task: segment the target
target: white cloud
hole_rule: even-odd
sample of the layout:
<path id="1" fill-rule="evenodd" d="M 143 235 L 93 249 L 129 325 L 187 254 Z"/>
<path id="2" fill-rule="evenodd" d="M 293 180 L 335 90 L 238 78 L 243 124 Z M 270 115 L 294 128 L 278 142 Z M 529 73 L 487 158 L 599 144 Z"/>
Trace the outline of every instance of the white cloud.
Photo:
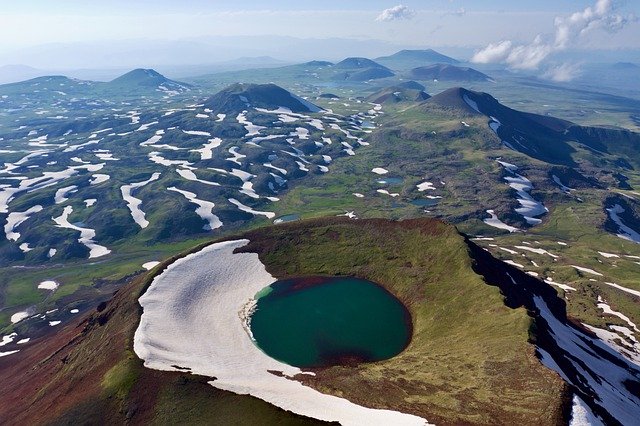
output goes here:
<path id="1" fill-rule="evenodd" d="M 553 66 L 548 68 L 542 76 L 544 78 L 557 82 L 567 82 L 571 81 L 580 75 L 581 70 L 579 64 L 564 63 L 559 65 Z"/>
<path id="2" fill-rule="evenodd" d="M 485 48 L 475 53 L 471 61 L 477 63 L 506 63 L 510 68 L 531 70 L 538 69 L 544 60 L 551 54 L 575 45 L 588 33 L 598 29 L 614 33 L 619 31 L 636 18 L 632 15 L 626 16 L 616 13 L 616 5 L 613 0 L 597 0 L 595 5 L 588 7 L 581 11 L 576 12 L 567 17 L 556 16 L 554 23 L 555 32 L 551 35 L 537 35 L 530 44 L 516 44 L 508 40 L 502 41 L 498 43 L 490 44 Z M 564 68 L 565 73 L 568 68 Z"/>
<path id="3" fill-rule="evenodd" d="M 381 12 L 376 19 L 376 21 L 387 22 L 396 20 L 401 19 L 411 19 L 415 15 L 414 11 L 403 5 L 398 5 L 391 8 L 386 9 Z"/>
<path id="4" fill-rule="evenodd" d="M 444 12 L 442 15 L 443 17 L 446 16 L 456 16 L 461 17 L 466 15 L 466 10 L 464 7 L 460 7 L 459 9 L 451 11 Z"/>

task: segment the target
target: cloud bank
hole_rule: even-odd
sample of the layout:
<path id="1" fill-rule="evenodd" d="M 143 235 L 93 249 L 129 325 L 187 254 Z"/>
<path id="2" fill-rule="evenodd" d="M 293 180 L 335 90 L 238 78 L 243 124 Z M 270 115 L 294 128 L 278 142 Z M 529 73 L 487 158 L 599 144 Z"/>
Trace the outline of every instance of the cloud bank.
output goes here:
<path id="1" fill-rule="evenodd" d="M 410 19 L 414 17 L 415 13 L 414 11 L 403 5 L 398 5 L 391 8 L 386 9 L 381 12 L 376 19 L 376 21 L 387 22 L 402 19 Z"/>
<path id="2" fill-rule="evenodd" d="M 595 30 L 602 30 L 612 33 L 618 32 L 629 23 L 637 19 L 632 15 L 625 16 L 616 12 L 617 6 L 613 0 L 597 0 L 595 5 L 588 7 L 581 11 L 576 12 L 567 17 L 556 16 L 554 23 L 555 30 L 554 34 L 542 35 L 537 35 L 530 44 L 517 44 L 509 40 L 505 40 L 489 45 L 483 49 L 476 52 L 471 61 L 475 63 L 506 63 L 511 69 L 522 70 L 537 70 L 548 56 L 577 44 L 586 34 Z M 571 67 L 566 64 L 559 74 L 563 78 L 570 74 L 566 72 Z"/>

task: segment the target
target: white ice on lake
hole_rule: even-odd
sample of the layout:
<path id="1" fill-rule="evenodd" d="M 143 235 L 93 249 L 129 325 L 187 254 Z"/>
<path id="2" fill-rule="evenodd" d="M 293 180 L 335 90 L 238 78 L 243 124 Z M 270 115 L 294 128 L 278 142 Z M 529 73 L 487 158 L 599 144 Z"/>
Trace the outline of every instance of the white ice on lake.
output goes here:
<path id="1" fill-rule="evenodd" d="M 143 229 L 147 227 L 149 223 L 145 218 L 145 213 L 140 208 L 142 201 L 139 199 L 132 196 L 133 191 L 138 189 L 150 183 L 159 179 L 161 173 L 155 172 L 148 180 L 143 181 L 121 186 L 121 193 L 131 213 L 133 220 Z"/>
<path id="2" fill-rule="evenodd" d="M 58 227 L 70 229 L 80 232 L 80 237 L 77 242 L 79 242 L 87 247 L 90 251 L 89 258 L 96 258 L 104 256 L 110 253 L 112 251 L 105 247 L 96 243 L 93 239 L 96 235 L 96 231 L 89 228 L 84 228 L 71 224 L 68 219 L 73 210 L 73 206 L 66 206 L 63 211 L 62 215 L 58 217 L 52 218 Z"/>
<path id="3" fill-rule="evenodd" d="M 191 373 L 216 378 L 209 383 L 216 388 L 242 394 L 248 394 L 264 400 L 285 410 L 326 421 L 337 421 L 346 426 L 367 424 L 372 426 L 391 425 L 426 425 L 427 421 L 418 417 L 388 410 L 379 410 L 362 407 L 341 398 L 323 394 L 290 378 L 303 371 L 270 358 L 257 347 L 250 336 L 246 322 L 255 294 L 276 280 L 265 270 L 256 253 L 234 253 L 235 249 L 245 246 L 249 240 L 239 240 L 213 244 L 174 263 L 154 279 L 147 291 L 139 300 L 144 312 L 134 337 L 134 350 L 148 368 L 166 371 L 183 371 L 175 366 L 189 368 Z M 282 377 L 269 371 L 283 372 Z"/>

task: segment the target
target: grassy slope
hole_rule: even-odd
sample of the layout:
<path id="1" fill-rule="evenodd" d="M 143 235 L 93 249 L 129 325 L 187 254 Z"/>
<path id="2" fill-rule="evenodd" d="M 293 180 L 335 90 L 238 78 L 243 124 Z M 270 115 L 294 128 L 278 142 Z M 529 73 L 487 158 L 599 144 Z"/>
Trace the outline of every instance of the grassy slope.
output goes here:
<path id="1" fill-rule="evenodd" d="M 354 367 L 336 367 L 318 370 L 316 378 L 304 380 L 324 392 L 333 393 L 367 406 L 396 409 L 420 415 L 439 424 L 555 424 L 560 418 L 563 384 L 556 375 L 540 365 L 528 340 L 531 321 L 524 309 L 512 310 L 506 307 L 497 288 L 488 286 L 472 270 L 466 246 L 454 228 L 433 220 L 425 219 L 400 223 L 379 220 L 328 222 L 324 220 L 301 224 L 290 224 L 256 230 L 247 235 L 252 242 L 245 250 L 257 251 L 270 272 L 277 277 L 320 274 L 352 275 L 378 282 L 406 303 L 414 320 L 414 339 L 405 351 L 391 360 Z"/>
<path id="2" fill-rule="evenodd" d="M 550 181 L 548 164 L 503 147 L 488 127 L 486 117 L 467 117 L 433 108 L 427 113 L 419 111 L 410 104 L 398 104 L 386 112 L 382 119 L 383 128 L 370 137 L 371 145 L 352 158 L 335 160 L 328 175 L 310 177 L 304 184 L 294 185 L 278 205 L 278 214 L 298 213 L 305 217 L 342 214 L 354 210 L 359 218 L 383 217 L 400 219 L 430 216 L 444 218 L 455 223 L 460 230 L 470 235 L 486 235 L 494 237 L 495 241 L 481 242 L 494 256 L 523 264 L 527 270 L 579 289 L 567 296 L 569 315 L 582 322 L 601 327 L 611 324 L 628 325 L 617 317 L 603 315 L 596 305 L 599 294 L 614 308 L 621 311 L 637 324 L 640 320 L 639 299 L 602 284 L 606 280 L 640 291 L 637 275 L 640 268 L 632 258 L 604 259 L 597 251 L 640 256 L 640 247 L 602 230 L 606 217 L 602 204 L 613 189 L 578 189 L 566 196 Z M 482 223 L 486 209 L 494 209 L 501 218 L 523 220 L 512 212 L 518 205 L 512 192 L 503 181 L 504 171 L 493 159 L 499 157 L 519 165 L 522 171 L 534 184 L 533 197 L 543 200 L 551 212 L 543 217 L 543 225 L 528 229 L 527 234 L 506 234 Z M 561 256 L 557 259 L 524 251 L 516 255 L 509 254 L 494 246 L 512 249 L 523 241 Z M 385 167 L 391 176 L 404 176 L 403 183 L 385 186 L 375 183 L 380 177 L 370 172 L 373 167 Z M 412 199 L 422 199 L 427 195 L 441 195 L 438 205 L 425 209 L 409 204 Z M 433 182 L 438 191 L 419 193 L 414 185 L 425 180 Z M 570 264 L 591 268 L 604 274 L 601 278 L 577 272 Z M 380 187 L 401 194 L 395 198 L 374 192 Z M 639 180 L 635 171 L 627 171 L 631 184 L 637 187 Z M 588 172 L 598 173 L 593 167 L 586 165 Z M 356 198 L 352 193 L 362 193 L 366 198 Z M 566 242 L 568 246 L 560 246 L 557 241 Z M 460 123 L 464 119 L 469 128 Z M 442 179 L 447 185 L 438 184 Z"/>
<path id="3" fill-rule="evenodd" d="M 324 391 L 344 396 L 365 405 L 393 408 L 420 414 L 439 424 L 493 424 L 497 423 L 557 424 L 561 418 L 563 382 L 539 364 L 528 341 L 531 321 L 523 309 L 512 310 L 505 307 L 498 289 L 487 285 L 472 270 L 466 246 L 454 228 L 437 221 L 425 220 L 410 222 L 325 220 L 257 229 L 246 234 L 271 272 L 279 276 L 305 274 L 351 274 L 379 282 L 407 303 L 414 319 L 414 338 L 407 350 L 392 360 L 355 367 L 335 367 L 320 371 L 310 384 Z M 131 346 L 140 311 L 137 299 L 150 282 L 152 274 L 136 278 L 120 290 L 106 308 L 64 328 L 54 339 L 45 340 L 24 350 L 23 355 L 14 365 L 0 358 L 0 383 L 11 392 L 6 404 L 0 405 L 0 423 L 45 423 L 60 424 L 101 422 L 143 424 L 276 424 L 283 425 L 312 424 L 316 422 L 284 412 L 256 399 L 215 390 L 202 378 L 180 373 L 161 372 L 145 369 L 132 352 Z"/>

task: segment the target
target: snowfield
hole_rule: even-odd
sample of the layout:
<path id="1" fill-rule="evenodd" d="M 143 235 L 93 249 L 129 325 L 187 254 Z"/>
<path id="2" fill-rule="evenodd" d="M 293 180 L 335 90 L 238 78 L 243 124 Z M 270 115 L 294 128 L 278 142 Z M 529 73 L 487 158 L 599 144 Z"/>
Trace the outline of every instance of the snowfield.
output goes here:
<path id="1" fill-rule="evenodd" d="M 133 220 L 143 229 L 147 227 L 149 223 L 145 218 L 145 213 L 140 208 L 142 201 L 139 199 L 132 196 L 132 192 L 136 189 L 138 189 L 160 178 L 160 173 L 155 172 L 148 180 L 127 185 L 123 185 L 121 188 L 122 195 L 131 213 Z"/>
<path id="2" fill-rule="evenodd" d="M 58 217 L 52 218 L 59 228 L 65 228 L 80 232 L 80 237 L 77 241 L 84 245 L 90 250 L 89 257 L 90 259 L 104 256 L 112 252 L 110 249 L 96 243 L 93 239 L 96 235 L 96 231 L 89 228 L 84 228 L 71 224 L 68 219 L 73 211 L 73 206 L 66 206 L 64 209 L 62 214 Z"/>
<path id="3" fill-rule="evenodd" d="M 508 225 L 500 220 L 496 215 L 494 210 L 485 210 L 491 217 L 483 220 L 484 223 L 492 227 L 506 230 L 510 232 L 516 232 L 520 230 L 515 227 Z"/>
<path id="4" fill-rule="evenodd" d="M 176 261 L 153 280 L 148 290 L 139 300 L 144 312 L 134 338 L 134 350 L 148 368 L 166 371 L 183 371 L 187 368 L 191 373 L 217 378 L 209 383 L 216 388 L 257 397 L 286 410 L 325 421 L 337 421 L 344 425 L 428 425 L 423 418 L 394 411 L 365 408 L 338 397 L 323 394 L 292 379 L 301 370 L 270 358 L 255 345 L 248 332 L 245 315 L 256 294 L 276 280 L 265 270 L 256 253 L 234 253 L 234 250 L 249 244 L 247 239 L 214 244 Z M 268 371 L 282 372 L 282 376 L 273 374 Z"/>

